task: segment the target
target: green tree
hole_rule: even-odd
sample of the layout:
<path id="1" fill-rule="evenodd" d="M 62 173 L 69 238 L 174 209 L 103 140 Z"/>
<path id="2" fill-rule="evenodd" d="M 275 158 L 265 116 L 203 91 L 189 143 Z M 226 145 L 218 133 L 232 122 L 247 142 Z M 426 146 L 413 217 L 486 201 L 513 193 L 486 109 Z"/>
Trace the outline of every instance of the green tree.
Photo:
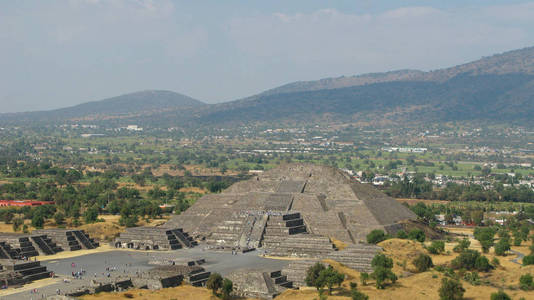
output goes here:
<path id="1" fill-rule="evenodd" d="M 402 239 L 407 239 L 408 237 L 408 236 L 406 232 L 407 231 L 401 230 L 399 230 L 397 233 L 397 238 Z"/>
<path id="2" fill-rule="evenodd" d="M 480 256 L 476 258 L 474 267 L 475 267 L 476 270 L 483 272 L 488 272 L 492 267 L 489 262 L 488 258 L 487 258 L 484 256 Z"/>
<path id="3" fill-rule="evenodd" d="M 523 257 L 522 263 L 524 266 L 529 265 L 534 265 L 534 255 L 528 255 Z"/>
<path id="4" fill-rule="evenodd" d="M 440 254 L 444 252 L 445 250 L 445 243 L 442 241 L 433 241 L 429 247 L 426 249 L 432 254 Z"/>
<path id="5" fill-rule="evenodd" d="M 386 235 L 384 231 L 379 229 L 374 229 L 376 230 L 372 230 L 367 236 L 367 242 L 371 244 L 376 244 L 382 241 L 386 240 Z"/>
<path id="6" fill-rule="evenodd" d="M 424 231 L 420 229 L 413 229 L 408 233 L 408 237 L 409 239 L 418 241 L 422 243 L 425 241 L 426 237 Z"/>
<path id="7" fill-rule="evenodd" d="M 519 282 L 520 280 L 520 288 L 523 290 L 530 290 L 534 289 L 534 284 L 532 275 L 528 274 L 525 274 L 521 276 Z"/>
<path id="8" fill-rule="evenodd" d="M 465 292 L 465 290 L 460 282 L 452 279 L 444 278 L 443 277 L 439 290 L 439 294 L 440 300 L 459 300 L 463 299 L 463 295 Z"/>
<path id="9" fill-rule="evenodd" d="M 39 213 L 37 213 L 32 217 L 32 221 L 31 222 L 33 227 L 38 228 L 43 228 L 44 224 L 44 220 L 45 222 L 43 215 Z"/>
<path id="10" fill-rule="evenodd" d="M 317 287 L 317 280 L 321 271 L 325 270 L 327 268 L 322 264 L 318 262 L 312 266 L 307 270 L 306 275 L 305 282 L 307 286 L 316 287 Z"/>
<path id="11" fill-rule="evenodd" d="M 497 255 L 502 256 L 506 255 L 506 253 L 509 249 L 510 251 L 510 244 L 508 239 L 502 238 L 501 238 L 494 248 L 496 256 Z"/>
<path id="12" fill-rule="evenodd" d="M 345 277 L 345 275 L 334 270 L 332 266 L 329 266 L 329 267 L 321 271 L 320 270 L 319 276 L 317 279 L 316 283 L 319 288 L 319 289 L 325 286 L 329 287 L 328 288 L 328 294 L 331 295 L 332 289 L 334 285 L 341 285 Z"/>
<path id="13" fill-rule="evenodd" d="M 371 264 L 374 270 L 371 276 L 376 282 L 376 287 L 379 289 L 383 289 L 385 286 L 385 280 L 389 280 L 393 283 L 395 283 L 397 279 L 396 275 L 391 271 L 393 264 L 393 260 L 381 253 L 375 256 L 372 261 Z"/>
<path id="14" fill-rule="evenodd" d="M 231 292 L 233 291 L 233 282 L 230 280 L 226 278 L 224 278 L 222 285 L 222 289 L 223 299 L 230 299 Z"/>
<path id="15" fill-rule="evenodd" d="M 431 257 L 425 254 L 421 253 L 416 259 L 414 259 L 413 263 L 415 266 L 418 272 L 424 272 L 430 268 L 433 267 L 433 263 Z"/>
<path id="16" fill-rule="evenodd" d="M 65 218 L 64 214 L 58 211 L 54 215 L 54 220 L 56 224 L 56 225 L 60 225 L 64 224 Z"/>
<path id="17" fill-rule="evenodd" d="M 355 289 L 352 289 L 351 292 L 351 299 L 354 300 L 367 300 L 370 298 L 367 295 Z"/>
<path id="18" fill-rule="evenodd" d="M 213 295 L 217 295 L 217 291 L 222 288 L 223 283 L 223 279 L 221 275 L 218 273 L 211 273 L 206 283 L 206 287 L 211 290 Z"/>
<path id="19" fill-rule="evenodd" d="M 459 240 L 458 243 L 453 249 L 454 252 L 460 253 L 469 248 L 470 244 L 470 243 L 469 239 L 465 238 L 463 240 Z"/>
<path id="20" fill-rule="evenodd" d="M 97 221 L 98 217 L 98 210 L 97 208 L 93 206 L 85 211 L 84 216 L 85 223 L 88 224 L 94 223 Z"/>
<path id="21" fill-rule="evenodd" d="M 369 275 L 367 272 L 363 272 L 361 273 L 360 274 L 360 280 L 362 285 L 364 286 L 367 284 L 367 280 L 368 281 L 370 276 Z"/>

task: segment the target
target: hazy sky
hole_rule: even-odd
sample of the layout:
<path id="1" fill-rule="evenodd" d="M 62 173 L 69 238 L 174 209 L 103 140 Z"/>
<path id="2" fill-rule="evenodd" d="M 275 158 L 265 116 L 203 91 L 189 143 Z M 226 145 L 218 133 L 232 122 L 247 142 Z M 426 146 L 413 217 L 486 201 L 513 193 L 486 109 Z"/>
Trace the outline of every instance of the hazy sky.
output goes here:
<path id="1" fill-rule="evenodd" d="M 202 1 L 83 0 L 45 1 L 0 0 L 0 112 L 38 110 L 62 107 L 146 89 L 164 89 L 176 91 L 210 103 L 226 101 L 251 95 L 289 82 L 408 68 L 428 70 L 459 64 L 500 52 L 534 45 L 534 2 L 506 0 L 393 0 L 341 1 L 287 0 L 236 1 L 226 0 Z"/>

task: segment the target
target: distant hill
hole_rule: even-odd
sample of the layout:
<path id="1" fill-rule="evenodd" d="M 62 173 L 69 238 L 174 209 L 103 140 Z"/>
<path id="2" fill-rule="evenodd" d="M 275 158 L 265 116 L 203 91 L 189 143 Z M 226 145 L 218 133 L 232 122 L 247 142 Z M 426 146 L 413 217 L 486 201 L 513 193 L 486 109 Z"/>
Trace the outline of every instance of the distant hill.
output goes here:
<path id="1" fill-rule="evenodd" d="M 166 91 L 145 91 L 52 111 L 0 115 L 0 124 L 24 124 L 90 120 L 119 124 L 136 123 L 144 126 L 167 127 L 234 126 L 261 123 L 300 125 L 322 122 L 384 124 L 404 125 L 454 121 L 477 121 L 534 126 L 534 46 L 483 58 L 473 62 L 449 68 L 427 72 L 412 70 L 404 70 L 347 77 L 331 78 L 314 81 L 291 83 L 244 99 L 209 105 L 180 94 Z"/>
<path id="2" fill-rule="evenodd" d="M 341 88 L 268 95 L 260 95 L 250 100 L 223 104 L 203 110 L 195 120 L 200 124 L 210 125 L 219 124 L 245 124 L 253 122 L 273 122 L 293 124 L 302 123 L 333 122 L 346 122 L 393 123 L 397 124 L 457 121 L 484 121 L 510 123 L 521 123 L 534 125 L 532 116 L 534 115 L 534 75 L 515 74 L 495 75 L 475 75 L 461 74 L 444 82 L 418 81 L 396 81 Z"/>
<path id="3" fill-rule="evenodd" d="M 444 82 L 460 74 L 467 73 L 471 75 L 495 75 L 510 74 L 517 73 L 534 75 L 534 47 L 523 48 L 483 58 L 476 61 L 448 68 L 425 72 L 417 70 L 401 70 L 382 73 L 373 73 L 351 76 L 343 76 L 335 78 L 327 78 L 314 81 L 302 81 L 291 83 L 263 92 L 262 95 L 278 94 L 285 93 L 339 88 L 377 83 L 397 81 L 427 81 Z"/>
<path id="4" fill-rule="evenodd" d="M 46 120 L 51 121 L 82 120 L 101 120 L 126 118 L 127 119 L 141 116 L 152 115 L 168 111 L 186 110 L 207 105 L 200 101 L 184 95 L 175 92 L 162 90 L 146 90 L 101 100 L 89 102 L 70 107 L 48 111 L 44 111 L 21 113 L 12 113 L 0 115 L 0 120 L 7 120 L 35 122 Z"/>

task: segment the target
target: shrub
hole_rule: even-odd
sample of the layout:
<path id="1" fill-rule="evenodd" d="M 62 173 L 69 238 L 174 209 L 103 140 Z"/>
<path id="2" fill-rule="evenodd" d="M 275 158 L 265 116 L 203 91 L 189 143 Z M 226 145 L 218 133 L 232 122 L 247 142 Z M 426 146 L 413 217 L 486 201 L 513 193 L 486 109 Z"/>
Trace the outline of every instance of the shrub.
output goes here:
<path id="1" fill-rule="evenodd" d="M 367 300 L 370 298 L 367 295 L 355 289 L 351 290 L 351 299 L 354 300 Z"/>
<path id="2" fill-rule="evenodd" d="M 464 280 L 468 282 L 472 285 L 480 285 L 480 278 L 477 272 L 466 272 L 464 275 Z"/>
<path id="3" fill-rule="evenodd" d="M 500 290 L 496 293 L 492 293 L 490 299 L 493 300 L 511 300 L 510 296 L 507 295 L 504 291 Z"/>
<path id="4" fill-rule="evenodd" d="M 432 254 L 440 254 L 444 252 L 445 250 L 445 243 L 442 241 L 433 241 L 429 247 L 426 249 Z"/>
<path id="5" fill-rule="evenodd" d="M 458 241 L 458 245 L 456 245 L 453 249 L 454 252 L 459 253 L 460 253 L 469 248 L 470 244 L 470 243 L 469 239 L 465 238 L 462 240 Z"/>
<path id="6" fill-rule="evenodd" d="M 357 288 L 357 283 L 355 282 L 350 282 L 349 286 L 350 284 L 350 289 L 353 290 Z"/>
<path id="7" fill-rule="evenodd" d="M 430 268 L 433 267 L 433 263 L 431 257 L 425 254 L 419 254 L 419 255 L 413 262 L 418 272 L 424 272 Z"/>
<path id="8" fill-rule="evenodd" d="M 491 268 L 491 266 L 488 259 L 484 256 L 480 256 L 476 258 L 474 268 L 482 272 L 488 272 Z"/>
<path id="9" fill-rule="evenodd" d="M 492 265 L 495 267 L 500 266 L 500 262 L 498 258 L 496 257 L 495 256 L 492 260 Z"/>
<path id="10" fill-rule="evenodd" d="M 523 265 L 534 265 L 534 255 L 527 255 L 529 256 L 524 256 L 522 261 Z"/>
<path id="11" fill-rule="evenodd" d="M 463 252 L 451 262 L 451 266 L 455 269 L 459 269 L 463 268 L 469 270 L 471 270 L 475 268 L 475 263 L 478 257 L 480 257 L 480 253 L 477 251 L 468 249 Z"/>
<path id="12" fill-rule="evenodd" d="M 523 290 L 530 290 L 534 289 L 533 277 L 529 274 L 525 274 L 520 277 L 520 288 Z"/>
<path id="13" fill-rule="evenodd" d="M 367 284 L 367 280 L 369 280 L 369 276 L 370 277 L 368 273 L 366 272 L 362 272 L 360 275 L 360 280 L 362 285 L 365 286 Z"/>
<path id="14" fill-rule="evenodd" d="M 376 244 L 382 241 L 386 240 L 386 235 L 383 230 L 377 229 L 376 229 L 372 231 L 367 235 L 367 242 L 371 244 Z"/>
<path id="15" fill-rule="evenodd" d="M 230 295 L 233 289 L 233 282 L 230 280 L 226 278 L 224 278 L 222 285 L 223 299 L 230 299 Z"/>
<path id="16" fill-rule="evenodd" d="M 510 251 L 510 245 L 508 240 L 506 239 L 501 239 L 495 246 L 495 254 L 500 256 L 504 256 L 509 249 Z"/>
<path id="17" fill-rule="evenodd" d="M 397 233 L 397 238 L 402 239 L 407 239 L 408 237 L 408 236 L 406 232 L 407 231 L 401 230 L 399 230 Z"/>
<path id="18" fill-rule="evenodd" d="M 442 281 L 441 287 L 439 288 L 439 292 L 440 300 L 459 300 L 463 299 L 463 295 L 465 292 L 465 290 L 460 282 L 458 281 L 446 278 L 443 278 Z"/>
<path id="19" fill-rule="evenodd" d="M 424 231 L 423 231 L 419 229 L 412 229 L 408 234 L 408 238 L 412 240 L 416 240 L 420 242 L 424 242 L 426 238 Z"/>

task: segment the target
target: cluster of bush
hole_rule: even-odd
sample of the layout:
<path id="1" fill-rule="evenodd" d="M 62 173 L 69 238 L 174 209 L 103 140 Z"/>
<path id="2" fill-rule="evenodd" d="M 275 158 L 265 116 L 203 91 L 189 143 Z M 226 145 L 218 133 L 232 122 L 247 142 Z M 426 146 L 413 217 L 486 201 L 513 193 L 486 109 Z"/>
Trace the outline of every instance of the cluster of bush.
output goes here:
<path id="1" fill-rule="evenodd" d="M 214 295 L 223 299 L 223 300 L 231 299 L 231 293 L 233 289 L 233 282 L 227 278 L 223 278 L 220 274 L 216 273 L 212 273 L 209 277 L 206 283 L 206 287 L 211 290 Z"/>
<path id="2" fill-rule="evenodd" d="M 397 238 L 414 240 L 422 243 L 426 240 L 426 236 L 424 231 L 416 228 L 411 230 L 407 234 L 407 232 L 403 230 L 399 230 L 396 235 Z M 376 244 L 393 237 L 384 232 L 384 231 L 379 229 L 375 229 L 370 232 L 366 237 L 368 243 L 372 244 Z"/>

